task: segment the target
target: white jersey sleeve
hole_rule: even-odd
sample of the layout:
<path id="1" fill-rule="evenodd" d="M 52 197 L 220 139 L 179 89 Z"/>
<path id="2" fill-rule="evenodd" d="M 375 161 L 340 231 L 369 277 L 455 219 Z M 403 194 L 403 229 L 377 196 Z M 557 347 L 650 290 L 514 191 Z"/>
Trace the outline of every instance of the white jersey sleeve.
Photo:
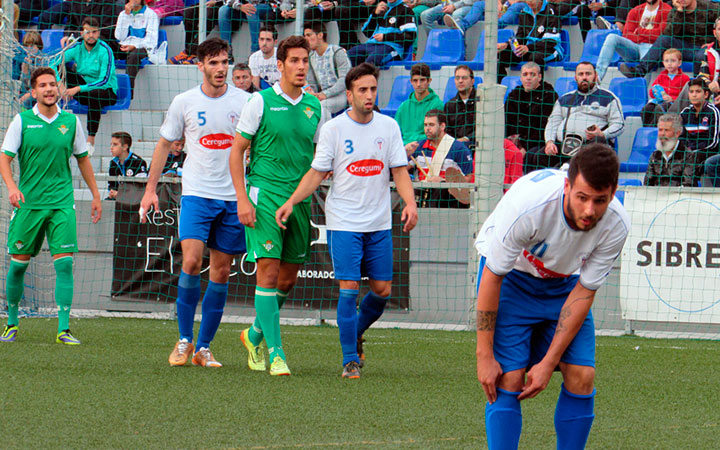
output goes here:
<path id="1" fill-rule="evenodd" d="M 392 130 L 391 133 L 391 144 L 388 149 L 388 160 L 391 168 L 402 167 L 406 167 L 408 164 L 408 157 L 402 140 L 402 136 L 400 128 L 396 121 L 392 121 L 390 126 Z"/>
<path id="2" fill-rule="evenodd" d="M 337 146 L 337 133 L 331 132 L 330 127 L 324 127 L 319 130 L 319 136 L 314 158 L 310 166 L 317 171 L 322 172 L 327 172 L 333 170 L 333 163 Z"/>
<path id="3" fill-rule="evenodd" d="M 258 93 L 254 93 L 248 102 L 244 107 L 236 128 L 236 132 L 250 137 L 254 136 L 259 128 L 262 119 L 264 108 L 264 101 L 262 96 Z"/>
<path id="4" fill-rule="evenodd" d="M 624 245 L 629 229 L 624 229 L 621 226 L 618 232 L 608 233 L 606 239 L 601 242 L 599 246 L 595 248 L 586 260 L 581 270 L 579 282 L 586 288 L 590 290 L 597 290 L 602 284 L 609 274 L 614 263 L 620 255 Z M 618 214 L 615 210 L 609 208 L 606 214 Z M 617 219 L 623 224 L 622 218 Z M 616 198 L 612 201 L 619 203 Z"/>
<path id="5" fill-rule="evenodd" d="M 17 113 L 11 122 L 6 132 L 2 145 L 2 151 L 12 155 L 14 158 L 20 148 L 22 141 L 22 120 Z"/>
<path id="6" fill-rule="evenodd" d="M 176 95 L 168 109 L 166 117 L 159 131 L 160 136 L 171 142 L 181 140 L 184 134 L 185 122 L 183 107 L 183 103 L 180 97 Z"/>
<path id="7" fill-rule="evenodd" d="M 77 155 L 81 155 L 87 152 L 87 145 L 86 138 L 84 133 L 84 129 L 80 120 L 76 115 L 76 130 L 73 148 L 73 154 L 77 156 Z"/>

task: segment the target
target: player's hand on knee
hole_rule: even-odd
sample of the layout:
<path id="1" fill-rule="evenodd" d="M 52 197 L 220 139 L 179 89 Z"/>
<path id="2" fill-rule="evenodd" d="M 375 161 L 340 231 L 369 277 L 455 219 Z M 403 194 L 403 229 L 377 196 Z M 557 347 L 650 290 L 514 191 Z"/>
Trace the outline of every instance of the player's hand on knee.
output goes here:
<path id="1" fill-rule="evenodd" d="M 526 382 L 522 389 L 522 393 L 518 396 L 518 400 L 521 400 L 534 397 L 544 390 L 547 386 L 554 370 L 555 366 L 541 362 L 532 367 L 527 374 Z"/>
<path id="2" fill-rule="evenodd" d="M 147 217 L 146 213 L 150 212 L 153 209 L 158 210 L 159 208 L 158 195 L 154 192 L 148 192 L 146 191 L 142 198 L 140 207 L 139 209 L 140 223 L 147 223 Z"/>
<path id="3" fill-rule="evenodd" d="M 238 204 L 238 218 L 241 224 L 248 227 L 253 228 L 256 220 L 256 212 L 254 207 L 248 202 L 247 204 Z"/>
<path id="4" fill-rule="evenodd" d="M 478 358 L 477 363 L 477 373 L 478 379 L 482 386 L 489 403 L 494 403 L 497 398 L 497 383 L 503 372 L 501 367 L 497 361 L 493 358 Z"/>
<path id="5" fill-rule="evenodd" d="M 24 196 L 20 190 L 16 189 L 10 192 L 9 193 L 9 200 L 12 205 L 13 206 L 17 208 L 21 207 L 20 202 L 24 203 L 25 201 Z"/>
<path id="6" fill-rule="evenodd" d="M 276 212 L 276 221 L 278 225 L 281 229 L 286 229 L 285 223 L 286 223 L 292 213 L 293 209 L 293 204 L 287 202 L 281 206 Z"/>

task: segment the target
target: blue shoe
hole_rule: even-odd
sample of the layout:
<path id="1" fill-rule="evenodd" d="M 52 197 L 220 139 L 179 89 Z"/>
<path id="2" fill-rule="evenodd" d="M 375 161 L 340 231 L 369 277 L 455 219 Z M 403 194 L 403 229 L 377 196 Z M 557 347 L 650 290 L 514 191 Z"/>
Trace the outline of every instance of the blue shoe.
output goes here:
<path id="1" fill-rule="evenodd" d="M 59 332 L 56 339 L 56 343 L 68 345 L 79 345 L 82 343 L 74 337 L 73 337 L 69 329 Z"/>
<path id="2" fill-rule="evenodd" d="M 18 330 L 18 325 L 6 325 L 3 332 L 0 336 L 0 342 L 14 342 L 16 338 Z"/>

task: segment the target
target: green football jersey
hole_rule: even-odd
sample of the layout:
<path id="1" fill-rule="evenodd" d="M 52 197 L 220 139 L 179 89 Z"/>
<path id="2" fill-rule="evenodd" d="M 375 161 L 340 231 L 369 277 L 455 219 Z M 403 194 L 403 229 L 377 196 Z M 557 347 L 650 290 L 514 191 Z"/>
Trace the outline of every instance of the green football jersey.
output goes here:
<path id="1" fill-rule="evenodd" d="M 3 143 L 3 152 L 12 157 L 17 156 L 20 170 L 18 187 L 23 194 L 25 201 L 20 207 L 30 209 L 56 209 L 72 207 L 74 203 L 74 193 L 69 158 L 75 153 L 78 158 L 88 154 L 85 150 L 74 152 L 77 129 L 77 117 L 71 113 L 61 110 L 52 122 L 48 123 L 39 116 L 34 108 L 20 113 L 21 128 L 19 146 L 15 152 Z"/>
<path id="2" fill-rule="evenodd" d="M 259 93 L 262 98 L 262 115 L 257 130 L 254 135 L 240 129 L 242 125 L 237 126 L 243 136 L 251 141 L 251 149 L 248 180 L 250 185 L 281 195 L 288 197 L 292 194 L 305 174 L 310 168 L 314 153 L 314 138 L 321 123 L 321 102 L 313 95 L 303 94 L 302 98 L 295 106 L 283 96 L 278 84 Z M 251 99 L 246 107 L 248 114 L 257 114 L 250 103 L 258 104 L 257 99 Z"/>

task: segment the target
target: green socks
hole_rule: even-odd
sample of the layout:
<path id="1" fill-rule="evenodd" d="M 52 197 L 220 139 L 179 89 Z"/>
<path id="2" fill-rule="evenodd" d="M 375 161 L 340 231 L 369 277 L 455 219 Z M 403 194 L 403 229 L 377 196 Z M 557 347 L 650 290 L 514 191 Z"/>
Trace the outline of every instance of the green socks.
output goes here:
<path id="1" fill-rule="evenodd" d="M 260 327 L 265 336 L 267 344 L 271 363 L 278 355 L 285 361 L 285 355 L 282 349 L 279 321 L 279 310 L 277 298 L 277 290 L 264 288 L 257 286 L 255 292 L 255 306 L 257 317 L 256 321 L 259 321 Z M 255 323 L 251 329 L 256 328 Z"/>
<path id="2" fill-rule="evenodd" d="M 250 328 L 248 333 L 249 339 L 253 345 L 257 346 L 261 343 L 264 337 L 261 324 L 257 316 L 253 324 Z M 281 309 L 289 294 L 288 292 L 284 292 L 278 290 L 276 294 L 278 309 Z"/>
<path id="3" fill-rule="evenodd" d="M 20 301 L 23 295 L 24 287 L 24 276 L 30 261 L 22 261 L 11 259 L 6 282 L 6 297 L 8 305 L 8 320 L 7 324 L 10 326 L 14 325 L 18 325 L 18 310 Z"/>
<path id="4" fill-rule="evenodd" d="M 73 295 L 73 260 L 72 256 L 66 256 L 54 260 L 54 265 L 56 273 L 56 278 L 55 297 L 58 308 L 58 333 L 65 330 L 69 329 L 69 323 L 70 311 Z"/>

